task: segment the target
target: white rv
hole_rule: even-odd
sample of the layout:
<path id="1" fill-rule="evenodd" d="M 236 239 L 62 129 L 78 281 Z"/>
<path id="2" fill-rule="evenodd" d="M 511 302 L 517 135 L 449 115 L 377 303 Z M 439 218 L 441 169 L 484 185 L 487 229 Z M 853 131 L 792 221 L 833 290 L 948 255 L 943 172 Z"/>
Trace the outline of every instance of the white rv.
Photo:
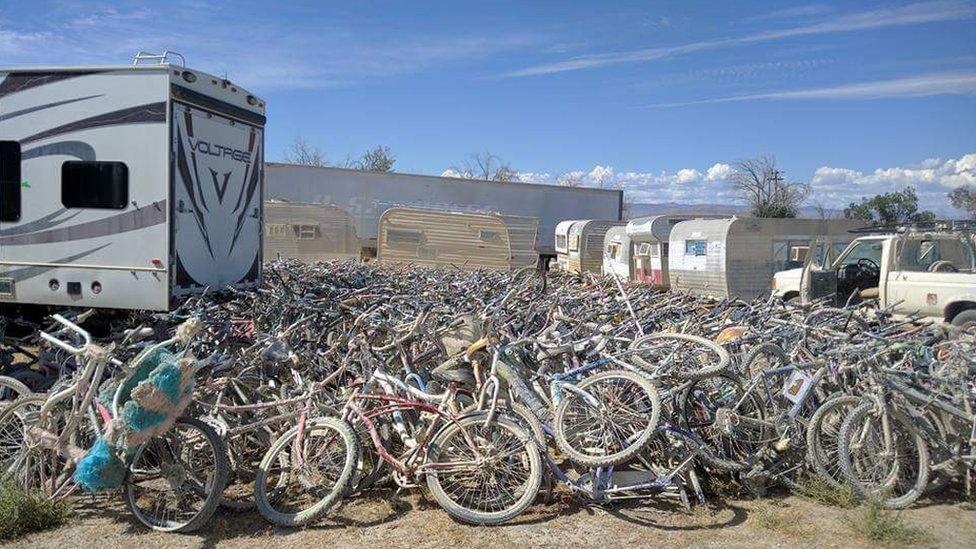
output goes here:
<path id="1" fill-rule="evenodd" d="M 161 55 L 158 64 L 112 67 L 0 69 L 0 303 L 161 310 L 169 308 L 173 298 L 211 288 L 258 286 L 262 275 L 261 237 L 265 103 L 243 88 L 218 77 L 171 64 Z"/>
<path id="2" fill-rule="evenodd" d="M 710 219 L 727 217 L 719 215 L 659 215 L 634 219 L 628 222 L 625 231 L 630 250 L 627 254 L 630 278 L 638 282 L 647 283 L 659 288 L 669 288 L 668 262 L 669 252 L 669 239 L 672 228 L 678 223 L 692 219 Z"/>

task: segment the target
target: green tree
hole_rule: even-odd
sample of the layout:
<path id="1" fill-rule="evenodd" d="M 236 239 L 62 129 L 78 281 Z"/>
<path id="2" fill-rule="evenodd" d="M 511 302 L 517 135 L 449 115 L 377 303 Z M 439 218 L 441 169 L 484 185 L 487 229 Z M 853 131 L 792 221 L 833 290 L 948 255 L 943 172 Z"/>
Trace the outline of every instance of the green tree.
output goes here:
<path id="1" fill-rule="evenodd" d="M 375 172 L 392 172 L 397 157 L 395 157 L 388 146 L 377 146 L 366 151 L 356 163 L 357 169 Z"/>
<path id="2" fill-rule="evenodd" d="M 914 187 L 908 186 L 902 190 L 877 195 L 873 197 L 862 197 L 861 202 L 851 202 L 848 207 L 844 209 L 844 216 L 848 219 L 859 219 L 869 221 L 879 225 L 900 225 L 910 223 L 923 223 L 935 221 L 936 217 L 934 213 L 928 210 L 918 211 L 918 199 Z"/>
<path id="3" fill-rule="evenodd" d="M 967 184 L 956 188 L 949 192 L 947 196 L 951 204 L 956 208 L 966 211 L 971 219 L 976 219 L 976 186 Z"/>

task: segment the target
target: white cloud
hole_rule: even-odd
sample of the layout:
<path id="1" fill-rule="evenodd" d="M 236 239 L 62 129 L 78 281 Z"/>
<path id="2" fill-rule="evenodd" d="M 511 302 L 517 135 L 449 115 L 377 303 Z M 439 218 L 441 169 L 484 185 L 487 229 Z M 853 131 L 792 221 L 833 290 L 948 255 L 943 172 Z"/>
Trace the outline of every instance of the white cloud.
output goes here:
<path id="1" fill-rule="evenodd" d="M 697 182 L 701 180 L 701 174 L 698 170 L 685 168 L 678 171 L 675 176 L 675 181 L 680 184 L 687 184 Z"/>
<path id="2" fill-rule="evenodd" d="M 722 181 L 727 180 L 733 170 L 730 165 L 723 163 L 715 163 L 707 170 L 706 179 L 709 181 Z"/>
<path id="3" fill-rule="evenodd" d="M 761 32 L 734 38 L 694 42 L 677 46 L 640 49 L 620 52 L 579 56 L 568 60 L 525 68 L 500 75 L 504 77 L 522 77 L 588 69 L 623 63 L 646 62 L 707 50 L 712 50 L 741 45 L 772 41 L 801 36 L 861 31 L 889 27 L 944 21 L 969 19 L 976 15 L 976 9 L 970 2 L 963 0 L 936 0 L 836 16 L 816 23 L 785 29 Z"/>
<path id="4" fill-rule="evenodd" d="M 873 99 L 899 97 L 918 97 L 938 95 L 976 95 L 976 72 L 943 72 L 903 78 L 819 88 L 744 95 L 679 102 L 651 104 L 646 108 L 669 108 L 705 104 L 763 100 L 811 100 L 822 99 L 845 100 Z"/>

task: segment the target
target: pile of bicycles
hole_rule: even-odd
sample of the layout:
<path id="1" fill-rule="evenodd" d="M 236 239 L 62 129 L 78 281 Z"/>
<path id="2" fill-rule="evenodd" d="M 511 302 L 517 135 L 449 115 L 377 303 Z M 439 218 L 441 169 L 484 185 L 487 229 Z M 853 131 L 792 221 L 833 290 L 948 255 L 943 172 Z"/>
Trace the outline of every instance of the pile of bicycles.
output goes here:
<path id="1" fill-rule="evenodd" d="M 144 442 L 125 459 L 124 499 L 138 519 L 153 528 L 185 532 L 203 526 L 217 508 L 257 511 L 274 525 L 303 526 L 321 519 L 348 499 L 380 489 L 408 490 L 422 487 L 457 521 L 490 525 L 512 520 L 532 504 L 561 492 L 595 503 L 666 496 L 688 506 L 706 499 L 708 477 L 727 476 L 758 495 L 777 485 L 795 489 L 813 474 L 894 507 L 905 507 L 928 492 L 971 487 L 976 466 L 976 334 L 948 329 L 865 304 L 843 308 L 817 303 L 798 307 L 773 300 L 711 300 L 603 279 L 527 270 L 508 272 L 447 270 L 353 262 L 305 264 L 281 259 L 266 265 L 266 286 L 255 292 L 224 291 L 191 298 L 169 314 L 136 313 L 117 320 L 112 336 L 95 342 L 73 321 L 46 328 L 44 347 L 56 377 L 45 393 L 8 389 L 0 417 L 0 465 L 18 481 L 53 498 L 79 493 L 73 474 L 83 450 L 111 424 L 117 412 L 95 397 L 106 387 L 120 387 L 152 348 L 178 346 L 179 356 L 199 357 L 193 399 L 173 428 Z M 201 326 L 191 338 L 173 338 L 190 317 Z"/>

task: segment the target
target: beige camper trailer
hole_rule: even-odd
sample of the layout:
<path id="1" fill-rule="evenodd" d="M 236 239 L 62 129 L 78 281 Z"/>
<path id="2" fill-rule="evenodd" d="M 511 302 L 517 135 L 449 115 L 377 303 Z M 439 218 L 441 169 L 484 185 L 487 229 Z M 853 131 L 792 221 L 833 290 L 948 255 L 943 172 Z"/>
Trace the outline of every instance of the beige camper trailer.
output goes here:
<path id="1" fill-rule="evenodd" d="M 381 215 L 378 230 L 378 260 L 440 266 L 505 270 L 536 266 L 539 257 L 535 247 L 538 218 L 495 214 L 465 213 L 395 207 L 387 210 Z"/>
<path id="2" fill-rule="evenodd" d="M 346 211 L 334 205 L 324 204 L 298 203 L 276 200 L 269 200 L 264 203 L 264 230 L 263 241 L 265 258 L 296 258 L 307 262 L 334 259 L 358 258 L 361 246 L 355 230 L 354 220 Z"/>
<path id="3" fill-rule="evenodd" d="M 571 226 L 580 220 L 564 220 L 557 223 L 555 227 L 554 249 L 556 253 L 557 265 L 557 269 L 563 271 L 568 271 L 569 255 L 568 247 L 569 237 L 569 233 Z"/>
<path id="4" fill-rule="evenodd" d="M 589 272 L 598 274 L 602 272 L 603 261 L 604 237 L 610 227 L 625 226 L 627 221 L 601 220 L 582 220 L 574 223 L 568 228 L 568 241 L 567 252 L 568 258 L 566 270 L 573 273 Z"/>
<path id="5" fill-rule="evenodd" d="M 669 284 L 668 266 L 669 250 L 669 239 L 672 228 L 678 223 L 693 219 L 708 219 L 727 218 L 731 216 L 678 214 L 645 217 L 631 220 L 626 227 L 626 234 L 629 238 L 630 251 L 629 264 L 631 280 L 649 284 L 659 288 L 668 288 Z"/>
<path id="6" fill-rule="evenodd" d="M 770 294 L 773 273 L 796 266 L 802 266 L 813 240 L 825 236 L 833 245 L 842 247 L 855 238 L 849 231 L 866 226 L 863 221 L 850 220 L 778 219 L 733 217 L 728 219 L 695 219 L 678 223 L 671 229 L 669 244 L 669 276 L 671 289 L 718 298 L 735 297 L 749 299 Z"/>

